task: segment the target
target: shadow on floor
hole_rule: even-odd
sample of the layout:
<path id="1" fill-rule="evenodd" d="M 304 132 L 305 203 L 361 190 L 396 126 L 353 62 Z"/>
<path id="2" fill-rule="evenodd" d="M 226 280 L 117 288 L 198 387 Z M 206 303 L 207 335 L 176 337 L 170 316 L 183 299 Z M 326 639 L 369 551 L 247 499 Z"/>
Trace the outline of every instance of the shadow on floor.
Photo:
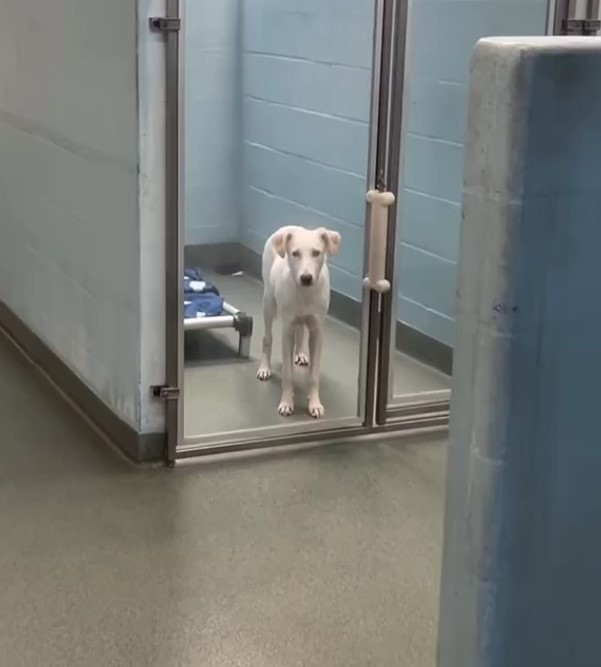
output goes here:
<path id="1" fill-rule="evenodd" d="M 0 447 L 0 594 L 0 652 L 3 664 L 13 667 L 228 667 L 237 666 L 260 667 L 433 667 L 442 530 L 444 447 L 440 442 L 374 443 L 315 450 L 291 455 L 175 469 L 133 469 L 94 435 L 4 339 L 0 339 L 0 416 L 3 429 Z"/>

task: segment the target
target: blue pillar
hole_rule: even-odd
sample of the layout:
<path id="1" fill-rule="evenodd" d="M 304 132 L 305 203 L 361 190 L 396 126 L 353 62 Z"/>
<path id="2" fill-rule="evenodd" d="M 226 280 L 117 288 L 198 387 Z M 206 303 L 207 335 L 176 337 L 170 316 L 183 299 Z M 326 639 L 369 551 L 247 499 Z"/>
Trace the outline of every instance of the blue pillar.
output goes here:
<path id="1" fill-rule="evenodd" d="M 473 57 L 468 145 L 466 163 L 456 345 L 455 349 L 438 661 L 439 667 L 601 667 L 601 280 L 601 38 L 488 38 L 478 43 Z"/>

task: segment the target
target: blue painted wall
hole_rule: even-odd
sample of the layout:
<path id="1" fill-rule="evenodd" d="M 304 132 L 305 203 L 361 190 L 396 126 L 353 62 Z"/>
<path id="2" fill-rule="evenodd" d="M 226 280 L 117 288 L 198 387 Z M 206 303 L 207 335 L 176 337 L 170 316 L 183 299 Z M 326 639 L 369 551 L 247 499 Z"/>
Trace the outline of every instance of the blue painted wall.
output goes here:
<path id="1" fill-rule="evenodd" d="M 197 46 L 186 46 L 199 62 L 187 68 L 190 87 L 205 76 L 214 83 L 211 94 L 199 94 L 187 104 L 187 146 L 192 145 L 190 132 L 197 132 L 198 154 L 187 157 L 191 175 L 207 171 L 211 193 L 229 178 L 240 179 L 241 197 L 224 208 L 220 197 L 212 199 L 202 179 L 187 183 L 188 242 L 211 242 L 236 239 L 259 253 L 267 236 L 283 224 L 324 225 L 343 234 L 341 254 L 332 262 L 333 288 L 351 297 L 360 298 L 364 226 L 374 0 L 239 0 L 240 16 L 234 10 L 235 0 L 223 0 L 217 11 L 204 0 L 192 11 L 201 13 L 205 24 L 198 27 Z M 546 0 L 415 0 L 411 5 L 405 153 L 398 222 L 402 224 L 398 251 L 400 271 L 399 319 L 441 341 L 452 343 L 463 168 L 463 148 L 466 127 L 470 52 L 479 37 L 497 34 L 543 34 L 545 26 Z M 213 51 L 199 50 L 204 38 L 223 43 L 219 35 L 233 39 L 238 30 L 239 44 L 216 49 L 228 54 L 239 49 L 241 71 L 236 73 L 236 61 L 226 56 L 218 68 L 202 61 Z M 234 84 L 237 80 L 241 89 L 236 103 Z M 198 20 L 188 8 L 188 23 Z M 226 77 L 216 77 L 216 70 L 228 72 Z M 202 74 L 191 73 L 196 66 Z"/>
<path id="2" fill-rule="evenodd" d="M 243 88 L 242 110 L 244 176 L 244 204 L 242 218 L 241 242 L 259 253 L 268 235 L 284 224 L 320 225 L 339 231 L 343 237 L 341 252 L 332 262 L 332 281 L 335 289 L 355 298 L 360 298 L 360 274 L 363 255 L 364 203 L 368 151 L 373 12 L 373 0 L 243 0 L 242 35 Z"/>
<path id="3" fill-rule="evenodd" d="M 185 0 L 185 142 L 184 209 L 187 244 L 217 243 L 238 240 L 240 225 L 240 180 L 241 175 L 239 122 L 240 104 L 240 0 Z"/>
<path id="4" fill-rule="evenodd" d="M 545 34 L 546 0 L 415 0 L 411 6 L 409 32 L 409 63 L 407 85 L 407 124 L 399 217 L 402 224 L 401 241 L 397 256 L 400 274 L 398 318 L 437 339 L 452 344 L 462 196 L 464 144 L 466 134 L 469 74 L 469 63 L 473 46 L 480 37 L 494 35 Z"/>

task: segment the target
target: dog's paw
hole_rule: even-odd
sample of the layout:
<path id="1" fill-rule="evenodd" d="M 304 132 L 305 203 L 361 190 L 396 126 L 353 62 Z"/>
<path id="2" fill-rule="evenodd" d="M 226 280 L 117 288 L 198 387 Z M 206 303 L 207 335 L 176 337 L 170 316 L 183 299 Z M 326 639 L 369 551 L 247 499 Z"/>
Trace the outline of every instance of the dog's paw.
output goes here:
<path id="1" fill-rule="evenodd" d="M 299 366 L 308 366 L 309 364 L 309 360 L 308 355 L 307 355 L 303 353 L 299 353 L 295 355 L 294 359 L 294 363 Z"/>
<path id="2" fill-rule="evenodd" d="M 309 414 L 315 419 L 319 419 L 323 417 L 325 412 L 323 406 L 319 400 L 310 400 L 308 407 Z"/>
<path id="3" fill-rule="evenodd" d="M 292 402 L 286 400 L 282 400 L 278 407 L 278 413 L 282 416 L 289 416 L 293 414 L 294 410 L 294 406 Z"/>
<path id="4" fill-rule="evenodd" d="M 266 367 L 261 366 L 258 371 L 257 374 L 257 378 L 261 381 L 265 382 L 271 379 L 272 375 L 271 369 Z"/>
<path id="5" fill-rule="evenodd" d="M 269 381 L 272 377 L 272 373 L 270 369 L 266 368 L 260 368 L 257 373 L 257 379 L 263 382 Z"/>

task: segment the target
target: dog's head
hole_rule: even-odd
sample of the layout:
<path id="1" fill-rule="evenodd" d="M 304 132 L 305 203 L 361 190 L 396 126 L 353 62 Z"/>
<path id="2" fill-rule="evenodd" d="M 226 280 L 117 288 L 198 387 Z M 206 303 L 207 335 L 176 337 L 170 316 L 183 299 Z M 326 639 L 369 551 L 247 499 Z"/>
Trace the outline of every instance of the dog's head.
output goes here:
<path id="1" fill-rule="evenodd" d="M 296 283 L 300 286 L 309 287 L 317 282 L 327 258 L 336 254 L 340 248 L 341 238 L 340 233 L 322 228 L 311 230 L 299 227 L 280 230 L 275 236 L 273 242 L 275 250 L 282 258 L 286 258 L 292 275 Z"/>

